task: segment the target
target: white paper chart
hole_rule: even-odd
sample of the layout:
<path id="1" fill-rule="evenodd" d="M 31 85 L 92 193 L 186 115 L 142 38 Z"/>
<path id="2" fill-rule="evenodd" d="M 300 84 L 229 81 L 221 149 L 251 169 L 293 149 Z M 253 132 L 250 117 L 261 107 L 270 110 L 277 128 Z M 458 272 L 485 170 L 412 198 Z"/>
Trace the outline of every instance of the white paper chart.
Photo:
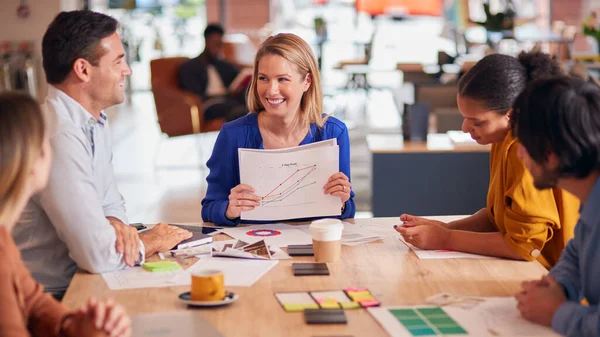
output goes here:
<path id="1" fill-rule="evenodd" d="M 331 176 L 339 171 L 339 147 L 334 139 L 324 141 L 287 149 L 267 150 L 245 149 L 239 149 L 240 177 L 241 183 L 252 186 L 255 190 L 255 194 L 261 198 L 261 205 L 250 211 L 243 211 L 240 216 L 244 220 L 278 220 L 341 215 L 341 198 L 325 194 L 323 187 Z"/>

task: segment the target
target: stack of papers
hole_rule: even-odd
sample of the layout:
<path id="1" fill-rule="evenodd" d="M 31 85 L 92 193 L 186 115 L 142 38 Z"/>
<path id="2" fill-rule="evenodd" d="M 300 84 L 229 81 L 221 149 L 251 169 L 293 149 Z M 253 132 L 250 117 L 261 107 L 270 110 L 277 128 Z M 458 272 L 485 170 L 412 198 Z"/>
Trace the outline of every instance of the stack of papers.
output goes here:
<path id="1" fill-rule="evenodd" d="M 270 260 L 287 259 L 292 258 L 278 247 L 271 247 L 267 246 L 264 240 L 261 240 L 250 244 L 241 240 L 228 240 L 226 241 L 221 241 L 213 243 L 213 249 L 212 256 L 219 257 L 244 258 L 249 259 Z"/>
<path id="2" fill-rule="evenodd" d="M 174 250 L 168 252 L 171 256 L 182 259 L 180 258 L 186 259 L 184 258 L 194 257 L 194 256 L 199 258 L 207 256 L 211 256 L 213 249 L 213 244 L 211 243 L 201 245 L 190 248 Z"/>
<path id="3" fill-rule="evenodd" d="M 264 225 L 260 225 L 243 227 L 227 228 L 222 229 L 221 232 L 230 236 L 233 238 L 244 242 L 253 243 L 263 240 L 271 249 L 279 247 L 286 247 L 289 245 L 307 245 L 312 244 L 312 239 L 309 233 L 308 234 L 299 228 L 306 226 L 293 226 L 285 224 L 266 224 Z"/>
<path id="4" fill-rule="evenodd" d="M 351 225 L 353 224 L 344 223 L 344 229 L 342 235 L 342 245 L 354 246 L 370 242 L 384 239 L 384 236 L 373 233 L 366 230 L 357 226 Z"/>

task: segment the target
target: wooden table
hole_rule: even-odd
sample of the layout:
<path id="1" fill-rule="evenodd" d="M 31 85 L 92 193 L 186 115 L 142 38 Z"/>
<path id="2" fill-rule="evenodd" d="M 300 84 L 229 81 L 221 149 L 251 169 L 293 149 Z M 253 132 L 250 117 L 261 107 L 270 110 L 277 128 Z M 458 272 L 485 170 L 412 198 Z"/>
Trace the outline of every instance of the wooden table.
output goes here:
<path id="1" fill-rule="evenodd" d="M 241 297 L 238 301 L 228 306 L 208 310 L 195 308 L 225 336 L 326 336 L 330 335 L 365 336 L 386 336 L 385 332 L 364 309 L 347 310 L 348 325 L 305 325 L 302 313 L 286 313 L 275 298 L 273 293 L 287 291 L 334 290 L 350 287 L 367 287 L 384 305 L 423 304 L 426 297 L 442 292 L 479 296 L 511 296 L 519 290 L 521 281 L 540 277 L 547 272 L 539 263 L 505 260 L 479 260 L 467 259 L 445 260 L 420 260 L 399 240 L 392 230 L 385 240 L 353 247 L 343 246 L 342 261 L 329 264 L 331 276 L 294 277 L 291 270 L 291 262 L 310 262 L 312 257 L 299 257 L 282 261 L 250 288 L 230 288 Z M 101 276 L 78 272 L 75 276 L 62 302 L 70 308 L 81 306 L 90 295 L 102 298 L 110 296 L 125 307 L 130 314 L 189 310 L 177 300 L 178 294 L 187 291 L 189 287 L 175 287 L 110 291 Z M 355 224 L 384 226 L 389 228 L 398 222 L 397 218 L 354 219 Z"/>

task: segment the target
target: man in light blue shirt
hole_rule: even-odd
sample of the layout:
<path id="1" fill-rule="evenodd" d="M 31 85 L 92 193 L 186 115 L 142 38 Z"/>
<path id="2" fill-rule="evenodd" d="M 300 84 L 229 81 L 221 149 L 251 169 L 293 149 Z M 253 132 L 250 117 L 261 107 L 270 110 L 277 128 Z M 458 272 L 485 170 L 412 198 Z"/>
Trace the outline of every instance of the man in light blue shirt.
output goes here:
<path id="1" fill-rule="evenodd" d="M 182 240 L 192 237 L 190 232 L 161 223 L 139 236 L 135 227 L 128 226 L 124 201 L 116 185 L 112 164 L 112 150 L 109 124 L 103 110 L 124 101 L 123 85 L 125 77 L 132 73 L 124 58 L 124 51 L 119 37 L 116 32 L 118 21 L 105 15 L 88 11 L 61 12 L 49 26 L 42 41 L 43 65 L 50 88 L 43 109 L 57 122 L 51 136 L 51 142 L 54 158 L 47 187 L 31 200 L 13 234 L 25 263 L 36 279 L 58 298 L 62 296 L 78 266 L 92 273 L 106 272 L 142 263 L 145 257 L 157 252 L 169 250 Z"/>
<path id="2" fill-rule="evenodd" d="M 578 197 L 582 204 L 579 221 L 575 228 L 575 237 L 569 241 L 558 262 L 541 280 L 523 282 L 521 292 L 516 295 L 519 310 L 524 318 L 537 323 L 550 326 L 561 335 L 583 337 L 600 336 L 600 227 L 600 88 L 588 82 L 564 77 L 535 82 L 525 90 L 515 102 L 514 131 L 520 142 L 519 155 L 531 173 L 538 189 L 557 187 L 563 188 Z M 584 299 L 588 304 L 581 304 Z"/>

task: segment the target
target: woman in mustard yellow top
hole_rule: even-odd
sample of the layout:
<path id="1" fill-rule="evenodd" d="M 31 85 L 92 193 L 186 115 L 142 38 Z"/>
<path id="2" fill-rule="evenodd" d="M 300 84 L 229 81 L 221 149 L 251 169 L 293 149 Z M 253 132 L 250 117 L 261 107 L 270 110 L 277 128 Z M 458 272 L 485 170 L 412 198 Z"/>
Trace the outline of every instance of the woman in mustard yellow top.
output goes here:
<path id="1" fill-rule="evenodd" d="M 574 227 L 578 218 L 579 202 L 575 197 L 560 189 L 537 190 L 529 173 L 517 155 L 518 142 L 511 133 L 512 103 L 531 80 L 561 75 L 559 66 L 545 53 L 520 53 L 518 58 L 498 54 L 488 55 L 478 62 L 459 82 L 458 107 L 464 118 L 462 129 L 480 144 L 492 144 L 490 156 L 490 180 L 486 208 L 464 219 L 448 223 L 430 220 L 406 214 L 399 217 L 405 224 L 396 227 L 406 241 L 421 249 L 447 249 L 478 254 L 530 261 L 536 259 L 548 268 L 556 263 L 567 241 L 573 237 Z"/>

